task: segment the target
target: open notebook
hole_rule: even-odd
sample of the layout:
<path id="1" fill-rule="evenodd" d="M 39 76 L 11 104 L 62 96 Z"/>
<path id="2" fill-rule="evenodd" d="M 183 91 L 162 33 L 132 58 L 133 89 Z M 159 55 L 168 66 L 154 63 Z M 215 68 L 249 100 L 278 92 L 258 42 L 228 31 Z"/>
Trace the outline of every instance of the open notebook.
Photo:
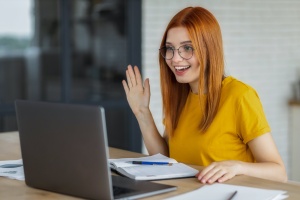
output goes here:
<path id="1" fill-rule="evenodd" d="M 169 179 L 173 178 L 194 177 L 199 171 L 182 163 L 179 163 L 175 160 L 171 158 L 165 156 L 161 154 L 156 154 L 156 155 L 137 158 L 129 158 L 113 159 L 109 159 L 109 163 L 111 168 L 112 169 L 127 177 L 138 180 L 150 180 Z M 132 164 L 131 161 L 139 161 L 162 162 L 170 163 L 171 164 L 161 165 L 152 165 Z"/>

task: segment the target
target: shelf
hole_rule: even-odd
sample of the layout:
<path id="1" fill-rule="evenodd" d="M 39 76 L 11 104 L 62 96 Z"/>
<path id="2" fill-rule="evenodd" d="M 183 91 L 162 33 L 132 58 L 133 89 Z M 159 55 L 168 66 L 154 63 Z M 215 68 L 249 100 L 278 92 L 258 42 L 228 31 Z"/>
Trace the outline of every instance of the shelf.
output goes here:
<path id="1" fill-rule="evenodd" d="M 300 101 L 298 100 L 290 100 L 289 103 L 290 106 L 300 106 Z"/>

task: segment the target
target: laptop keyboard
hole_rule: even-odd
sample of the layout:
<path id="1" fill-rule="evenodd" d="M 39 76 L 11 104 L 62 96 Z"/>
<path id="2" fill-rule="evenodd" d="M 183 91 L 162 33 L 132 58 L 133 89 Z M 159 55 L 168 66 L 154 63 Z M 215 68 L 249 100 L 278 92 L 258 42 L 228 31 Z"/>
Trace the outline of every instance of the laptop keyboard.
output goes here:
<path id="1" fill-rule="evenodd" d="M 134 190 L 126 188 L 115 186 L 113 186 L 113 195 L 116 196 L 117 195 L 129 193 L 134 191 Z"/>

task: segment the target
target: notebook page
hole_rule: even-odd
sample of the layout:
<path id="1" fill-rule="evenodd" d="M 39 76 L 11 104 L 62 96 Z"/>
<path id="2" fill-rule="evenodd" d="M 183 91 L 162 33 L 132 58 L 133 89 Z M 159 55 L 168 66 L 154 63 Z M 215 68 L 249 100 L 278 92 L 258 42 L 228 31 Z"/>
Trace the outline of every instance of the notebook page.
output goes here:
<path id="1" fill-rule="evenodd" d="M 233 192 L 237 191 L 237 193 L 234 197 L 234 200 L 282 200 L 287 198 L 286 191 L 278 190 L 274 190 L 264 189 L 249 187 L 223 184 L 215 183 L 216 184 L 209 185 L 205 185 L 202 187 L 196 190 L 180 195 L 173 197 L 165 199 L 168 200 L 193 200 L 202 197 L 206 200 L 222 200 L 227 199 L 231 196 Z"/>
<path id="2" fill-rule="evenodd" d="M 23 164 L 22 159 L 18 159 L 20 160 L 10 160 L 0 161 L 0 176 L 5 177 L 12 179 L 21 180 L 25 180 L 24 172 L 23 168 Z M 14 167 L 15 164 L 18 167 Z M 12 167 L 9 167 L 10 166 Z"/>
<path id="3" fill-rule="evenodd" d="M 117 167 L 124 167 L 137 166 L 128 162 L 135 160 L 133 161 L 147 161 L 158 162 L 162 162 L 177 163 L 177 161 L 171 158 L 165 156 L 161 154 L 155 154 L 155 155 L 143 157 L 135 158 L 127 158 L 113 159 L 109 159 L 110 167 L 114 169 Z"/>

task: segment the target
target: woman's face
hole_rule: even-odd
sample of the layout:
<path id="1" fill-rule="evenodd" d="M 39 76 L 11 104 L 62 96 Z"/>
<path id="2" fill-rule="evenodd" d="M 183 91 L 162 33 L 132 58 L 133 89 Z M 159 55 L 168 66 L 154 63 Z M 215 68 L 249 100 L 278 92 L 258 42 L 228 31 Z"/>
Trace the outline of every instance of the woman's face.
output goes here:
<path id="1" fill-rule="evenodd" d="M 169 60 L 165 59 L 167 64 L 174 74 L 176 78 L 176 80 L 180 83 L 189 83 L 190 86 L 192 90 L 192 92 L 197 93 L 198 91 L 198 85 L 200 70 L 199 62 L 194 54 L 196 52 L 194 52 L 192 57 L 188 60 L 184 59 L 179 55 L 178 50 L 176 50 L 175 49 L 173 58 Z M 166 46 L 169 47 L 173 47 L 171 48 L 177 49 L 183 45 L 185 49 L 189 49 L 190 47 L 194 48 L 190 39 L 186 28 L 182 27 L 176 27 L 170 29 L 167 34 L 166 42 Z M 180 54 L 183 55 L 183 53 Z"/>

